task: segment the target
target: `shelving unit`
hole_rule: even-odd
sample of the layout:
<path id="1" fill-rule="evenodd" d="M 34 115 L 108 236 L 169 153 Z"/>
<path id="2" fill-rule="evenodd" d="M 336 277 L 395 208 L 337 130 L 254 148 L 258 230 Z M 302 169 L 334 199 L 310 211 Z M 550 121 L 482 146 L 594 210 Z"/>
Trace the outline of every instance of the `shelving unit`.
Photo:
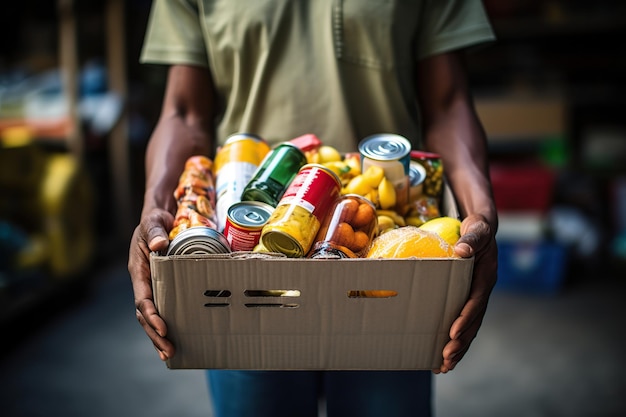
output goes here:
<path id="1" fill-rule="evenodd" d="M 600 0 L 596 2 L 550 0 L 545 2 L 529 1 L 496 2 L 485 1 L 486 6 L 493 5 L 492 22 L 498 39 L 496 43 L 474 52 L 468 64 L 478 112 L 486 128 L 493 163 L 514 164 L 522 161 L 536 163 L 538 167 L 552 169 L 556 176 L 551 203 L 571 207 L 589 219 L 589 227 L 595 228 L 600 242 L 593 254 L 576 254 L 575 260 L 581 271 L 591 268 L 606 269 L 611 255 L 608 247 L 615 232 L 614 202 L 610 191 L 616 181 L 626 175 L 626 123 L 621 113 L 626 103 L 626 51 L 614 46 L 626 33 L 626 4 L 617 0 Z M 590 149 L 605 149 L 603 167 L 591 161 Z M 598 142 L 607 130 L 615 135 L 612 141 Z"/>
<path id="2" fill-rule="evenodd" d="M 24 216 L 36 216 L 36 220 L 18 224 L 29 235 L 28 252 L 38 247 L 41 265 L 34 263 L 32 269 L 9 272 L 17 276 L 7 278 L 5 270 L 0 270 L 0 297 L 2 304 L 0 311 L 0 322 L 3 326 L 18 317 L 49 304 L 50 300 L 60 298 L 65 290 L 74 291 L 75 287 L 88 278 L 84 275 L 100 251 L 108 249 L 102 245 L 116 246 L 122 241 L 127 242 L 132 231 L 131 226 L 127 113 L 123 105 L 110 130 L 99 140 L 105 143 L 106 155 L 94 155 L 87 145 L 93 138 L 93 133 L 86 132 L 81 107 L 81 52 L 86 45 L 81 45 L 81 19 L 85 18 L 83 5 L 94 7 L 95 3 L 70 0 L 57 0 L 55 7 L 56 14 L 49 17 L 51 27 L 56 28 L 57 38 L 50 56 L 56 56 L 55 62 L 62 80 L 62 96 L 66 111 L 61 115 L 53 117 L 0 117 L 0 135 L 18 137 L 22 133 L 31 137 L 34 144 L 32 154 L 40 157 L 35 160 L 30 157 L 30 150 L 22 153 L 24 160 L 38 169 L 37 184 L 29 184 L 38 208 L 34 213 L 33 203 L 17 200 L 11 204 L 25 204 L 24 215 L 8 221 L 23 221 Z M 103 21 L 101 30 L 97 35 L 105 46 L 103 60 L 106 64 L 108 94 L 114 95 L 124 104 L 127 96 L 125 50 L 126 43 L 124 25 L 126 3 L 122 0 L 104 0 L 95 6 L 102 7 Z M 108 178 L 98 178 L 111 184 L 107 196 L 98 183 L 93 181 L 92 162 L 94 158 L 105 159 L 101 162 L 107 168 Z M 104 198 L 111 200 L 105 216 L 113 223 L 106 236 L 99 235 L 97 214 Z M 7 148 L 3 156 L 10 158 L 15 153 Z M 16 167 L 16 180 L 23 176 Z M 0 220 L 5 220 L 7 213 L 1 212 Z M 19 22 L 22 16 L 18 13 L 13 17 Z M 24 13 L 29 14 L 23 6 L 19 6 Z M 19 207 L 11 209 L 14 215 Z M 0 55 L 0 63 L 6 61 Z"/>

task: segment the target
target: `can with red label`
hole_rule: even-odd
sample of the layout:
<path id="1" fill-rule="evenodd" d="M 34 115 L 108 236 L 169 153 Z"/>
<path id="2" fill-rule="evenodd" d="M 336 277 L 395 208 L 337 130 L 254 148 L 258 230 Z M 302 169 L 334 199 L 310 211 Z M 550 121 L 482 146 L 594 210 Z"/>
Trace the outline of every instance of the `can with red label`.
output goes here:
<path id="1" fill-rule="evenodd" d="M 214 165 L 214 172 L 216 179 L 216 192 L 217 200 L 216 204 L 217 226 L 219 231 L 223 231 L 225 226 L 228 211 L 231 206 L 240 201 L 244 189 L 267 154 L 270 150 L 268 143 L 258 136 L 247 133 L 238 133 L 230 136 L 222 147 L 217 152 Z"/>
<path id="2" fill-rule="evenodd" d="M 263 226 L 267 223 L 274 209 L 272 206 L 261 202 L 249 201 L 234 203 L 228 210 L 225 226 L 223 233 L 230 246 L 232 251 L 251 251 L 256 247 L 259 242 Z"/>
<path id="3" fill-rule="evenodd" d="M 310 249 L 321 224 L 330 211 L 340 194 L 341 182 L 338 176 L 325 166 L 317 164 L 307 164 L 302 167 L 285 192 L 269 220 L 263 228 L 261 239 L 262 245 L 270 251 L 282 253 L 290 257 L 304 257 Z"/>

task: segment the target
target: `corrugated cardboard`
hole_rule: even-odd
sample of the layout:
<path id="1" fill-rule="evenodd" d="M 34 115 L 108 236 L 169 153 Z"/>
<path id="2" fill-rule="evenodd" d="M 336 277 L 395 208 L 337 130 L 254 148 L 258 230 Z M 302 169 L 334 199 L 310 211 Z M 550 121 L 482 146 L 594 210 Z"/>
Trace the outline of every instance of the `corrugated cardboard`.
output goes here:
<path id="1" fill-rule="evenodd" d="M 258 256 L 253 258 L 240 254 L 201 256 L 151 256 L 152 281 L 157 309 L 168 325 L 168 337 L 176 346 L 178 353 L 166 363 L 171 369 L 306 369 L 315 370 L 379 369 L 392 370 L 437 368 L 441 365 L 443 348 L 449 339 L 449 329 L 468 296 L 474 259 L 353 259 L 331 260 L 291 259 L 275 256 Z M 386 298 L 353 298 L 348 296 L 350 291 L 389 290 L 397 292 L 397 296 Z M 280 296 L 271 296 L 280 291 L 290 291 Z"/>

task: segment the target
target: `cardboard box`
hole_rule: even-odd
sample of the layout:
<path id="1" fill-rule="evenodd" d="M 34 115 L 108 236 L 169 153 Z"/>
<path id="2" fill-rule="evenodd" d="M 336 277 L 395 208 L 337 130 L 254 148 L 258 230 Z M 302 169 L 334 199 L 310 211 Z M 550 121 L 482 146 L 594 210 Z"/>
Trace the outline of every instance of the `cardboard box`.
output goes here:
<path id="1" fill-rule="evenodd" d="M 517 94 L 512 93 L 507 95 L 492 97 L 476 97 L 475 104 L 477 113 L 490 141 L 527 140 L 542 140 L 550 136 L 560 136 L 566 132 L 567 124 L 567 109 L 566 102 L 561 95 L 542 96 Z"/>
<path id="2" fill-rule="evenodd" d="M 432 369 L 441 366 L 443 348 L 449 340 L 449 329 L 467 299 L 471 282 L 473 259 L 353 259 L 331 260 L 291 259 L 276 256 L 243 253 L 226 255 L 179 256 L 151 256 L 152 281 L 157 309 L 168 325 L 168 337 L 177 347 L 177 354 L 166 362 L 171 369 L 292 369 L 321 370 L 373 369 L 383 370 Z M 383 298 L 348 297 L 351 292 L 365 290 L 388 290 L 396 292 L 396 296 Z M 446 214 L 457 215 L 451 194 L 446 192 Z"/>

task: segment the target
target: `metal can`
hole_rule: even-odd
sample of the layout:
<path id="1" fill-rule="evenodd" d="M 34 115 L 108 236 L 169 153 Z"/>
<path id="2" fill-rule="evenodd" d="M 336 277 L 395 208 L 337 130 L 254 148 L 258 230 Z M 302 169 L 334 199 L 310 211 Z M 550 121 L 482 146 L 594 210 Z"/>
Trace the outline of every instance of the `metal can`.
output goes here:
<path id="1" fill-rule="evenodd" d="M 256 247 L 260 240 L 262 229 L 269 219 L 274 209 L 266 203 L 246 201 L 233 204 L 228 210 L 225 227 L 223 233 L 230 246 L 232 251 L 251 251 Z"/>
<path id="2" fill-rule="evenodd" d="M 241 196 L 241 201 L 259 201 L 270 205 L 275 208 L 289 185 L 297 174 L 300 168 L 304 166 L 307 162 L 305 154 L 294 145 L 287 142 L 283 142 L 269 152 L 261 163 L 244 189 Z"/>
<path id="3" fill-rule="evenodd" d="M 421 164 L 416 161 L 410 160 L 409 183 L 409 205 L 418 199 L 423 193 L 423 184 L 426 178 L 427 174 L 425 168 Z"/>
<path id="4" fill-rule="evenodd" d="M 396 134 L 376 134 L 365 138 L 359 144 L 358 148 L 361 156 L 362 166 L 362 172 L 365 172 L 369 166 L 376 165 L 383 168 L 385 177 L 393 183 L 396 193 L 396 211 L 400 213 L 404 213 L 408 204 L 409 198 L 409 178 L 411 143 L 405 138 Z"/>
<path id="5" fill-rule="evenodd" d="M 335 201 L 340 196 L 341 182 L 338 176 L 325 166 L 314 164 L 307 164 L 302 167 L 287 189 L 268 222 L 263 228 L 261 239 L 262 245 L 270 251 L 282 253 L 290 257 L 303 257 L 307 254 L 320 227 Z"/>
<path id="6" fill-rule="evenodd" d="M 228 253 L 232 251 L 225 237 L 221 233 L 214 229 L 209 227 L 197 226 L 180 231 L 170 243 L 167 251 L 167 255 L 190 255 L 213 254 Z"/>
<path id="7" fill-rule="evenodd" d="M 214 163 L 214 171 L 216 179 L 216 192 L 217 200 L 216 204 L 217 226 L 219 231 L 224 231 L 228 210 L 234 204 L 240 201 L 244 189 L 267 154 L 270 148 L 266 141 L 256 135 L 245 133 L 237 133 L 229 137 L 221 148 L 217 152 Z"/>
<path id="8" fill-rule="evenodd" d="M 423 186 L 423 194 L 429 197 L 439 199 L 443 191 L 444 173 L 443 163 L 440 154 L 422 151 L 414 150 L 410 154 L 410 158 L 424 167 L 426 174 Z"/>
<path id="9" fill-rule="evenodd" d="M 323 258 L 356 258 L 363 257 L 367 252 L 372 241 L 378 230 L 378 219 L 375 206 L 371 201 L 364 197 L 354 194 L 349 194 L 339 197 L 321 225 L 310 253 L 307 257 L 316 259 Z"/>

